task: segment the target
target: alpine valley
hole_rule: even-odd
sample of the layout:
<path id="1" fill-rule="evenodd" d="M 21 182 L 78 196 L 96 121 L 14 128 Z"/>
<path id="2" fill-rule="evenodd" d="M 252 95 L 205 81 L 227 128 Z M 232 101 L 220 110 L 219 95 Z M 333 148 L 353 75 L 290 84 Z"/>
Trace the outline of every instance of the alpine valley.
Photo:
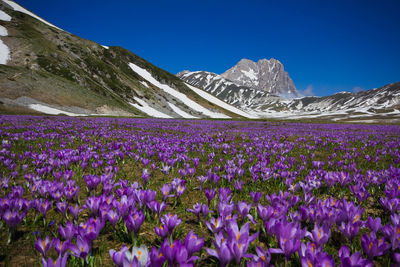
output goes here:
<path id="1" fill-rule="evenodd" d="M 343 92 L 323 97 L 303 96 L 296 88 L 281 62 L 275 59 L 262 59 L 257 62 L 244 59 L 221 75 L 205 71 L 182 71 L 175 76 L 127 50 L 119 46 L 107 47 L 71 34 L 46 21 L 11 0 L 0 0 L 0 113 L 12 113 L 63 114 L 71 116 L 84 116 L 95 115 L 193 119 L 197 118 L 234 119 L 246 118 L 257 119 L 310 119 L 358 122 L 400 122 L 400 83 L 389 84 L 379 88 L 355 93 Z"/>

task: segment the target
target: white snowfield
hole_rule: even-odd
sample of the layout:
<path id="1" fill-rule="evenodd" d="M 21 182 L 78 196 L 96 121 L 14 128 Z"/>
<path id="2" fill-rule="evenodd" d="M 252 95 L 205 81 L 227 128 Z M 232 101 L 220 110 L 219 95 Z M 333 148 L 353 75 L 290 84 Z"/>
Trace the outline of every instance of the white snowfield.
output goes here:
<path id="1" fill-rule="evenodd" d="M 148 84 L 144 81 L 140 81 L 140 83 L 144 85 L 145 87 L 150 88 Z"/>
<path id="2" fill-rule="evenodd" d="M 184 84 L 190 88 L 190 89 L 203 98 L 214 104 L 219 106 L 231 112 L 247 118 L 260 118 L 256 115 L 247 113 L 237 108 L 232 106 L 212 95 L 206 92 L 187 83 Z"/>
<path id="3" fill-rule="evenodd" d="M 109 46 L 101 45 L 103 48 L 108 49 L 109 49 Z"/>
<path id="4" fill-rule="evenodd" d="M 0 36 L 8 36 L 8 32 L 6 28 L 0 25 Z"/>
<path id="5" fill-rule="evenodd" d="M 4 44 L 2 40 L 0 40 L 0 64 L 7 64 L 7 62 L 10 58 L 10 51 L 8 47 Z"/>
<path id="6" fill-rule="evenodd" d="M 1 40 L 0 41 L 0 64 L 7 64 L 7 62 L 10 58 L 10 50 L 6 44 Z M 8 32 L 6 28 L 0 25 L 0 36 L 8 36 Z"/>
<path id="7" fill-rule="evenodd" d="M 213 112 L 205 108 L 194 101 L 190 99 L 184 94 L 176 90 L 165 84 L 163 84 L 158 81 L 146 70 L 132 63 L 129 63 L 129 67 L 135 72 L 141 76 L 146 80 L 155 86 L 161 89 L 172 96 L 181 101 L 187 106 L 192 109 L 203 114 L 208 117 L 213 118 L 231 118 L 225 114 Z"/>
<path id="8" fill-rule="evenodd" d="M 178 107 L 171 103 L 168 103 L 168 104 L 172 109 L 173 111 L 179 115 L 184 118 L 191 119 L 196 119 L 197 117 L 191 115 L 182 110 Z"/>
<path id="9" fill-rule="evenodd" d="M 70 116 L 87 116 L 87 114 L 81 114 L 73 113 L 61 110 L 47 106 L 40 104 L 30 104 L 28 107 L 32 109 L 46 114 L 55 115 L 64 114 Z"/>
<path id="10" fill-rule="evenodd" d="M 0 10 L 0 20 L 5 21 L 11 21 L 11 16 L 10 16 L 6 13 L 4 11 Z"/>
<path id="11" fill-rule="evenodd" d="M 14 2 L 9 0 L 2 0 L 9 5 L 16 11 L 18 11 L 26 14 L 50 26 L 59 30 L 63 30 L 52 24 L 46 21 L 38 16 L 27 10 L 21 6 Z"/>
<path id="12" fill-rule="evenodd" d="M 139 98 L 135 97 L 134 96 L 134 100 L 140 104 L 128 103 L 131 105 L 150 116 L 158 118 L 172 118 L 172 117 L 157 110 L 149 106 L 146 102 Z"/>

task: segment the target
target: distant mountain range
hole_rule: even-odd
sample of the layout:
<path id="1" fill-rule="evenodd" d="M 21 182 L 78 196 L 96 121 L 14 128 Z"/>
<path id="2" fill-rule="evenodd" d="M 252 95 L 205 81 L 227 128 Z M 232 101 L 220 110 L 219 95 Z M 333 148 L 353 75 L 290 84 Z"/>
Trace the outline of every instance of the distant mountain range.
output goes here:
<path id="1" fill-rule="evenodd" d="M 380 88 L 354 94 L 345 92 L 325 97 L 301 97 L 294 84 L 281 63 L 276 59 L 254 61 L 244 59 L 221 75 L 204 71 L 191 72 L 185 71 L 174 75 L 150 63 L 144 59 L 121 47 L 107 47 L 71 34 L 46 21 L 11 0 L 0 0 L 0 113 L 11 113 L 64 114 L 72 116 L 105 115 L 168 118 L 218 118 L 222 119 L 241 118 L 266 118 L 295 119 L 304 118 L 370 122 L 379 121 L 391 122 L 400 120 L 400 83 L 395 83 Z"/>
<path id="2" fill-rule="evenodd" d="M 310 119 L 314 118 L 339 121 L 340 120 L 374 122 L 379 120 L 383 121 L 394 122 L 400 121 L 400 83 L 393 83 L 380 88 L 356 93 L 342 92 L 330 96 L 320 97 L 294 97 L 300 94 L 294 89 L 282 89 L 278 95 L 264 90 L 249 86 L 243 86 L 242 82 L 238 82 L 233 79 L 227 79 L 220 75 L 205 71 L 182 71 L 176 75 L 189 84 L 193 85 L 206 91 L 224 101 L 246 112 L 254 117 L 263 118 L 294 119 Z M 240 63 L 231 69 L 238 71 Z M 240 62 L 248 62 L 248 60 L 241 60 Z M 242 81 L 246 79 L 242 78 L 238 79 Z M 239 75 L 235 77 L 244 77 Z"/>

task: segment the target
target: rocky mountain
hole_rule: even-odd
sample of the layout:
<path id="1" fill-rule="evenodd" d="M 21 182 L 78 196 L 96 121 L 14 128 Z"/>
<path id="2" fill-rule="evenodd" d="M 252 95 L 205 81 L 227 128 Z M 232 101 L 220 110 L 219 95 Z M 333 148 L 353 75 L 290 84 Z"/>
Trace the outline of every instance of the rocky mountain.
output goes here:
<path id="1" fill-rule="evenodd" d="M 393 83 L 382 87 L 357 93 L 343 92 L 328 96 L 320 97 L 306 97 L 294 99 L 287 101 L 282 101 L 275 103 L 275 105 L 263 110 L 259 110 L 255 113 L 264 117 L 275 118 L 297 119 L 302 118 L 315 119 L 315 118 L 328 120 L 358 122 L 362 121 L 367 122 L 400 122 L 400 83 Z"/>
<path id="2" fill-rule="evenodd" d="M 284 67 L 280 61 L 272 58 L 271 60 L 262 59 L 257 62 L 246 59 L 239 60 L 238 64 L 221 74 L 222 77 L 233 82 L 238 85 L 244 86 L 264 91 L 272 94 L 293 97 L 299 96 L 294 84 L 288 73 L 284 69 Z"/>
<path id="3" fill-rule="evenodd" d="M 217 74 L 204 71 L 197 71 L 193 72 L 183 71 L 177 74 L 177 76 L 189 84 L 202 89 L 217 97 L 221 100 L 243 110 L 252 110 L 261 108 L 269 102 L 277 99 L 277 97 L 272 95 L 266 91 L 239 85 L 228 80 Z"/>
<path id="4" fill-rule="evenodd" d="M 344 92 L 338 93 L 330 96 L 320 97 L 301 97 L 289 99 L 260 90 L 240 85 L 224 78 L 220 75 L 214 73 L 203 71 L 184 71 L 177 74 L 177 76 L 189 84 L 202 89 L 224 101 L 244 111 L 251 116 L 255 118 L 294 119 L 311 119 L 353 121 L 375 122 L 377 121 L 400 122 L 400 83 L 389 84 L 384 87 L 356 93 Z"/>
<path id="5" fill-rule="evenodd" d="M 39 113 L 77 115 L 103 115 L 146 116 L 166 118 L 240 118 L 244 113 L 208 94 L 204 95 L 188 86 L 175 76 L 157 67 L 122 47 L 106 47 L 67 32 L 41 18 L 11 0 L 0 0 L 0 112 L 13 113 L 31 113 L 35 111 Z M 223 104 L 224 108 L 217 104 Z"/>

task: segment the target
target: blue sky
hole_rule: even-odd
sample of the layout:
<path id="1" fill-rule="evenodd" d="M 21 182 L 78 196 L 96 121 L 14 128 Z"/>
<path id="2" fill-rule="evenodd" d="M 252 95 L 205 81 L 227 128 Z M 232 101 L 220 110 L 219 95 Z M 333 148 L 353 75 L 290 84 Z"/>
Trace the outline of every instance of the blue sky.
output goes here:
<path id="1" fill-rule="evenodd" d="M 256 60 L 264 58 L 274 58 L 281 61 L 299 90 L 311 89 L 317 95 L 326 95 L 341 91 L 351 91 L 355 88 L 370 89 L 400 81 L 400 1 L 376 0 L 343 1 L 307 0 L 291 1 L 287 0 L 211 1 L 207 0 L 199 1 L 144 1 L 116 0 L 112 1 L 74 0 L 63 1 L 35 0 L 15 0 L 20 4 L 52 23 L 78 36 L 92 40 L 104 45 L 121 46 L 126 48 L 156 65 L 172 73 L 176 73 L 182 70 L 204 70 L 221 73 L 233 66 L 242 58 Z"/>

